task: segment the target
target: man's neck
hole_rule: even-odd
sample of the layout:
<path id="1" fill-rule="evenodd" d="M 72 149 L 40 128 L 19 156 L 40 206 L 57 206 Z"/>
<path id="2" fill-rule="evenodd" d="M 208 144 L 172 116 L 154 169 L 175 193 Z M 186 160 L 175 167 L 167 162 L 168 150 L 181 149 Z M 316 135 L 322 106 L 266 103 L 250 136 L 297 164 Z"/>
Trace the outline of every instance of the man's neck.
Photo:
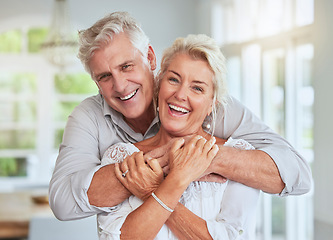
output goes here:
<path id="1" fill-rule="evenodd" d="M 155 113 L 153 109 L 153 104 L 152 104 L 143 115 L 138 118 L 134 119 L 126 119 L 125 117 L 125 121 L 135 132 L 145 134 L 152 122 L 155 116 Z"/>

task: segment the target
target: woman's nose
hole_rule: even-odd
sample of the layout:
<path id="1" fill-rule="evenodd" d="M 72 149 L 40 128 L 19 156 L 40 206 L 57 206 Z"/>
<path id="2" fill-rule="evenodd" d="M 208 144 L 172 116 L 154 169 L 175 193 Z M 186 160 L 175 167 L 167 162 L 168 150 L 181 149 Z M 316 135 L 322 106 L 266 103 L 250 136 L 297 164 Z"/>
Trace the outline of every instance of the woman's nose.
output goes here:
<path id="1" fill-rule="evenodd" d="M 175 93 L 175 95 L 174 95 L 177 100 L 181 101 L 185 101 L 187 98 L 187 90 L 184 86 L 180 86 Z"/>

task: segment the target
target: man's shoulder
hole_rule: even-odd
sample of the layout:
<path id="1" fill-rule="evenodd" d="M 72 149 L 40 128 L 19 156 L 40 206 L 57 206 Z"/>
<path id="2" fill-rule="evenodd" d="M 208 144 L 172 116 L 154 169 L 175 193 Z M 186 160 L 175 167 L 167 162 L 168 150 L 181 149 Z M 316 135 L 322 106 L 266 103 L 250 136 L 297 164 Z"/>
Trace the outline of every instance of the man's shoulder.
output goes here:
<path id="1" fill-rule="evenodd" d="M 96 95 L 88 97 L 81 102 L 78 106 L 82 108 L 100 107 L 101 109 L 103 106 L 103 99 L 101 95 L 99 94 Z"/>
<path id="2" fill-rule="evenodd" d="M 75 107 L 71 114 L 72 117 L 76 116 L 89 115 L 103 115 L 103 98 L 99 95 L 94 95 L 96 96 L 92 96 L 85 99 Z"/>

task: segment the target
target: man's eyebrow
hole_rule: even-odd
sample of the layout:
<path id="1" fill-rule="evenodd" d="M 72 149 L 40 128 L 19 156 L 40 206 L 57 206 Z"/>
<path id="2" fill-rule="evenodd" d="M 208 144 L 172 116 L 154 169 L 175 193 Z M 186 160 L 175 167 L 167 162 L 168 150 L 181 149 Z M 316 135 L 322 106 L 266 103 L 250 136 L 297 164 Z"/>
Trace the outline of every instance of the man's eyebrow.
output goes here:
<path id="1" fill-rule="evenodd" d="M 208 84 L 204 81 L 197 80 L 193 80 L 192 82 L 198 84 L 203 84 L 208 86 Z M 181 78 L 181 75 L 175 71 L 173 70 L 168 70 L 168 72 L 171 72 L 176 75 L 180 78 Z"/>

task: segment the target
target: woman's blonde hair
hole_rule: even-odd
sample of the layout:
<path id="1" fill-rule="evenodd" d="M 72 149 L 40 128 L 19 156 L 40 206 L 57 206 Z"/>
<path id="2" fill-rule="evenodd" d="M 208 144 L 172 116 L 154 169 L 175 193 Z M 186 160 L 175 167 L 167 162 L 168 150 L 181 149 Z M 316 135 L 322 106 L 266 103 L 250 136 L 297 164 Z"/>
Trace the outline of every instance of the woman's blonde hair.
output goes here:
<path id="1" fill-rule="evenodd" d="M 210 67 L 212 71 L 214 76 L 212 80 L 214 93 L 213 100 L 213 109 L 211 115 L 207 116 L 202 126 L 206 129 L 208 124 L 212 126 L 208 129 L 212 134 L 214 133 L 218 107 L 224 108 L 226 103 L 227 94 L 226 79 L 226 71 L 225 58 L 215 40 L 203 34 L 198 35 L 189 35 L 184 38 L 178 38 L 174 41 L 173 45 L 165 50 L 161 62 L 161 67 L 159 73 L 156 78 L 155 91 L 155 103 L 157 106 L 157 100 L 160 86 L 160 82 L 164 77 L 169 66 L 174 57 L 179 54 L 186 54 L 194 59 L 198 59 L 206 61 Z"/>

